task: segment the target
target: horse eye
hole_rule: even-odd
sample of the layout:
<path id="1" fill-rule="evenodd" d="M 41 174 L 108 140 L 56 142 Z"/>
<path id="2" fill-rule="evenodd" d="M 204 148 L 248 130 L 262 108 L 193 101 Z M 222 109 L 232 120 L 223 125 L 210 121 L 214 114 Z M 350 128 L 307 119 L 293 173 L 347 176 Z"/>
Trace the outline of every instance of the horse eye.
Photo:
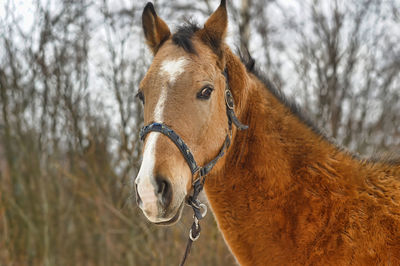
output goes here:
<path id="1" fill-rule="evenodd" d="M 197 98 L 200 99 L 204 99 L 206 100 L 210 98 L 211 94 L 214 89 L 210 86 L 206 86 L 202 88 L 197 94 Z"/>
<path id="2" fill-rule="evenodd" d="M 142 91 L 138 91 L 138 92 L 135 97 L 139 98 L 140 101 L 144 104 L 145 103 L 144 96 Z"/>

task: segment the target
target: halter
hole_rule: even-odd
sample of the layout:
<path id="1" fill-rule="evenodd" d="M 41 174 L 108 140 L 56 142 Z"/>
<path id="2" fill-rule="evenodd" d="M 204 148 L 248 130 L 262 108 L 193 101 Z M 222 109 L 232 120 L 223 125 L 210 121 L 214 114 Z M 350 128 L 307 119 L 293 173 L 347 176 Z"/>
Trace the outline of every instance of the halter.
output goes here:
<path id="1" fill-rule="evenodd" d="M 187 204 L 192 207 L 194 214 L 194 220 L 189 233 L 189 237 L 184 256 L 180 265 L 183 266 L 191 249 L 192 243 L 199 238 L 201 229 L 199 221 L 204 218 L 207 212 L 207 208 L 205 204 L 201 203 L 197 198 L 200 193 L 203 189 L 206 177 L 206 176 L 212 169 L 220 158 L 223 157 L 231 142 L 232 130 L 232 123 L 240 130 L 244 130 L 248 128 L 248 126 L 241 123 L 238 119 L 234 112 L 234 100 L 229 85 L 227 70 L 225 69 L 223 73 L 226 81 L 225 96 L 226 111 L 228 118 L 229 133 L 226 137 L 224 142 L 217 156 L 205 165 L 201 167 L 197 164 L 192 153 L 189 148 L 178 134 L 173 129 L 162 123 L 152 123 L 143 127 L 140 131 L 139 138 L 143 141 L 148 133 L 153 132 L 158 132 L 163 134 L 169 138 L 179 149 L 186 161 L 191 171 L 192 177 L 193 194 L 187 198 Z M 193 182 L 193 179 L 198 172 L 198 176 Z"/>

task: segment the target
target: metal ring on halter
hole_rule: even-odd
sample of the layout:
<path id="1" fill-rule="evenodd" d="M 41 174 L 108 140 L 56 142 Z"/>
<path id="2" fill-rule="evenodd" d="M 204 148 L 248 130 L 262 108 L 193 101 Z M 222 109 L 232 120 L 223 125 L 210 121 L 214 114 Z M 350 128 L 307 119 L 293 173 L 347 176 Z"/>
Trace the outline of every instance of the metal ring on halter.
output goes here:
<path id="1" fill-rule="evenodd" d="M 203 219 L 206 215 L 207 213 L 207 206 L 205 204 L 201 203 L 200 202 L 199 207 L 203 209 L 202 216 Z"/>

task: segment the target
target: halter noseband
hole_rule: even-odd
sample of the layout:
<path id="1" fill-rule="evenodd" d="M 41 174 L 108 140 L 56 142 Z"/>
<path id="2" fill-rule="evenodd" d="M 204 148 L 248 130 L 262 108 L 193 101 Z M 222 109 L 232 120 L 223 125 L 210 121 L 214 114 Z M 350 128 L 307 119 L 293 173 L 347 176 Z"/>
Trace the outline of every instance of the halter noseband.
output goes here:
<path id="1" fill-rule="evenodd" d="M 143 141 L 148 133 L 153 132 L 158 132 L 163 134 L 169 138 L 179 149 L 186 161 L 191 171 L 192 177 L 193 194 L 187 198 L 187 204 L 192 207 L 194 214 L 194 221 L 190 229 L 189 238 L 185 253 L 182 261 L 180 265 L 184 265 L 188 254 L 189 254 L 193 241 L 197 240 L 200 234 L 201 229 L 200 227 L 199 220 L 203 219 L 207 213 L 207 209 L 206 205 L 202 204 L 197 198 L 204 186 L 206 176 L 212 169 L 220 158 L 223 157 L 231 142 L 232 130 L 232 123 L 240 130 L 244 130 L 248 128 L 248 126 L 241 123 L 236 116 L 234 112 L 234 100 L 229 85 L 227 70 L 225 69 L 223 73 L 226 81 L 225 96 L 226 111 L 228 118 L 229 133 L 226 137 L 224 142 L 217 156 L 212 160 L 202 167 L 198 166 L 191 151 L 182 139 L 173 129 L 162 123 L 152 123 L 143 127 L 140 131 L 139 138 Z M 198 177 L 194 182 L 193 179 L 198 172 Z"/>

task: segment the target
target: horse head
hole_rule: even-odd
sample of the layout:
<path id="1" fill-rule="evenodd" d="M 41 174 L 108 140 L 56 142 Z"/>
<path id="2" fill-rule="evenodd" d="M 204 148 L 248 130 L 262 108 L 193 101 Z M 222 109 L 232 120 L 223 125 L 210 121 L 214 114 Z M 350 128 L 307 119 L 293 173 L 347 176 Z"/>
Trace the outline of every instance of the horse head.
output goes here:
<path id="1" fill-rule="evenodd" d="M 148 45 L 154 56 L 152 63 L 140 84 L 138 95 L 144 105 L 144 123 L 164 125 L 184 142 L 192 154 L 197 165 L 204 165 L 218 155 L 230 131 L 226 107 L 226 78 L 224 74 L 225 63 L 224 52 L 225 45 L 224 40 L 227 30 L 227 15 L 226 2 L 223 0 L 218 8 L 208 19 L 202 29 L 190 23 L 178 29 L 176 33 L 172 35 L 167 25 L 156 13 L 152 4 L 148 3 L 143 11 L 142 20 L 145 38 Z M 171 224 L 179 220 L 185 202 L 192 188 L 194 172 L 184 155 L 182 150 L 164 133 L 150 131 L 143 137 L 144 141 L 143 152 L 143 160 L 136 179 L 137 200 L 146 217 L 152 222 L 159 224 Z"/>

